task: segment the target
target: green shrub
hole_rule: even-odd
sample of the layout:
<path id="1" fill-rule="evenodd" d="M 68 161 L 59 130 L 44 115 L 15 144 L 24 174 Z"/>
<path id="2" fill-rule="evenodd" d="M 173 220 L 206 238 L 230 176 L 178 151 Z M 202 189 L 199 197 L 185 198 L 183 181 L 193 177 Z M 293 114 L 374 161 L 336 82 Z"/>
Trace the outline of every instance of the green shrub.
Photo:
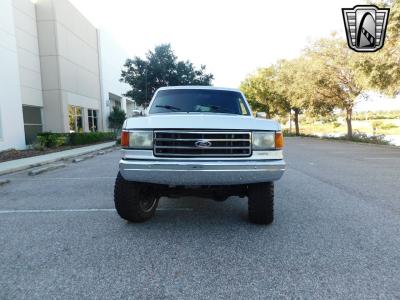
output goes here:
<path id="1" fill-rule="evenodd" d="M 284 137 L 290 137 L 295 136 L 295 133 L 289 131 L 289 129 L 283 129 L 283 132 L 282 130 Z"/>
<path id="2" fill-rule="evenodd" d="M 353 137 L 350 139 L 345 135 L 337 137 L 326 136 L 320 137 L 315 135 L 307 134 L 300 134 L 300 137 L 309 137 L 322 139 L 335 140 L 341 140 L 365 143 L 377 144 L 386 145 L 390 145 L 389 141 L 385 140 L 385 135 L 374 135 L 370 136 L 365 133 L 360 132 L 355 130 L 353 134 Z M 291 134 L 286 130 L 283 131 L 285 137 L 291 137 L 295 136 L 293 133 Z"/>
<path id="3" fill-rule="evenodd" d="M 44 151 L 46 147 L 41 143 L 37 140 L 36 141 L 32 143 L 32 144 L 28 146 L 29 148 L 27 149 L 31 149 L 39 151 Z"/>
<path id="4" fill-rule="evenodd" d="M 37 135 L 37 139 L 39 143 L 42 147 L 49 148 L 56 148 L 66 144 L 67 140 L 66 136 L 63 134 L 57 134 L 49 132 L 45 132 Z"/>
<path id="5" fill-rule="evenodd" d="M 395 128 L 397 128 L 397 126 L 395 124 L 391 123 L 386 123 L 388 124 L 383 124 L 380 128 L 383 130 L 387 130 Z"/>
<path id="6" fill-rule="evenodd" d="M 109 123 L 109 127 L 117 131 L 122 128 L 122 126 L 126 118 L 126 114 L 125 113 L 122 109 L 117 106 L 114 106 L 113 109 L 108 118 Z"/>
<path id="7" fill-rule="evenodd" d="M 385 140 L 385 135 L 376 135 L 368 136 L 367 134 L 360 132 L 357 132 L 353 133 L 352 141 L 366 143 L 378 144 L 389 145 L 390 143 L 389 141 Z"/>
<path id="8" fill-rule="evenodd" d="M 283 136 L 286 137 L 295 137 L 299 136 L 306 137 L 317 137 L 316 135 L 300 133 L 300 135 L 296 135 L 293 129 L 291 133 L 288 129 L 285 129 L 281 132 L 283 132 Z"/>
<path id="9" fill-rule="evenodd" d="M 71 133 L 69 134 L 70 138 L 70 144 L 73 145 L 80 145 L 89 144 L 106 141 L 114 140 L 116 135 L 112 132 L 91 132 L 89 133 Z"/>
<path id="10" fill-rule="evenodd" d="M 107 141 L 114 140 L 116 135 L 112 132 L 97 132 L 75 133 L 58 133 L 44 132 L 46 133 L 41 133 L 37 135 L 37 140 L 42 148 L 54 148 L 58 147 L 62 145 L 81 145 L 90 144 Z"/>

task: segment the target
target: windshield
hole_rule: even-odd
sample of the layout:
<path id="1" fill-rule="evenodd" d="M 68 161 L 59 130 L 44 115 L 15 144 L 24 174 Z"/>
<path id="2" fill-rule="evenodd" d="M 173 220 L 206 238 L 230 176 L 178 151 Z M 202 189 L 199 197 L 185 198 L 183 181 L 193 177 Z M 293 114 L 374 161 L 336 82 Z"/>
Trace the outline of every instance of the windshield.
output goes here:
<path id="1" fill-rule="evenodd" d="M 249 115 L 249 112 L 241 93 L 235 91 L 196 89 L 178 89 L 174 90 L 159 90 L 149 112 L 151 114 L 174 112 L 191 113 L 219 113 L 243 115 Z"/>

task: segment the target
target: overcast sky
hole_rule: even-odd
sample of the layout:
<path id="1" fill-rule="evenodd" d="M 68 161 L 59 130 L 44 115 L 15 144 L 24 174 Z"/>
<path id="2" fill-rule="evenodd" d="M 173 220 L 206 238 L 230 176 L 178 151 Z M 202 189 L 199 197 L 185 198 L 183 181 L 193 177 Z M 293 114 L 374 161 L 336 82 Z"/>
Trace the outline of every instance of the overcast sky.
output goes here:
<path id="1" fill-rule="evenodd" d="M 219 86 L 237 87 L 247 74 L 251 73 L 259 67 L 266 66 L 282 58 L 291 58 L 297 56 L 310 40 L 328 36 L 333 31 L 337 31 L 344 36 L 344 29 L 341 8 L 352 7 L 357 4 L 363 4 L 363 0 L 300 0 L 282 1 L 254 0 L 203 0 L 199 1 L 183 0 L 70 0 L 95 26 L 106 29 L 127 52 L 131 56 L 143 56 L 146 51 L 161 43 L 170 43 L 180 59 L 189 59 L 197 65 L 204 64 L 215 76 L 214 85 Z"/>

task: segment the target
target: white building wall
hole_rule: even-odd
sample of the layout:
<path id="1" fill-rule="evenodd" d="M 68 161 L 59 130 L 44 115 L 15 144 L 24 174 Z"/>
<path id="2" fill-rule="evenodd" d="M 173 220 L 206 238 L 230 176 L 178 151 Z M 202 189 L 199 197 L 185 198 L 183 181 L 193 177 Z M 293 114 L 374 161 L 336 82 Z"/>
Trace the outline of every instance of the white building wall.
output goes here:
<path id="1" fill-rule="evenodd" d="M 14 23 L 13 4 L 12 0 L 0 0 L 0 67 L 1 65 L 0 77 L 0 151 L 11 148 L 21 149 L 25 148 L 25 142 L 23 122 L 21 94 L 18 61 L 18 56 Z"/>
<path id="2" fill-rule="evenodd" d="M 110 93 L 117 96 L 121 97 L 121 107 L 126 111 L 130 101 L 123 96 L 130 88 L 127 84 L 120 82 L 122 67 L 129 56 L 118 44 L 111 36 L 110 34 L 103 30 L 98 30 L 98 38 L 100 58 L 100 72 L 102 96 L 103 118 L 103 125 L 105 129 L 108 128 L 108 117 L 112 109 L 113 101 L 110 101 Z M 127 110 L 127 116 L 131 113 Z"/>
<path id="3" fill-rule="evenodd" d="M 36 17 L 38 36 L 40 64 L 42 75 L 43 111 L 43 119 L 44 131 L 60 132 L 64 132 L 64 120 L 62 108 L 63 106 L 61 100 L 62 98 L 60 88 L 59 67 L 57 54 L 55 16 L 52 0 L 38 0 L 35 5 L 36 11 Z"/>
<path id="4" fill-rule="evenodd" d="M 122 67 L 128 56 L 106 32 L 99 32 L 68 0 L 0 0 L 0 150 L 12 148 L 25 149 L 25 139 L 23 115 L 23 106 L 33 106 L 42 108 L 43 131 L 62 132 L 69 132 L 68 105 L 81 106 L 83 110 L 84 131 L 89 131 L 87 117 L 88 109 L 95 109 L 99 111 L 98 130 L 108 129 L 107 120 L 113 104 L 119 104 L 130 115 L 132 109 L 136 107 L 134 102 L 123 96 L 130 88 L 127 84 L 119 82 Z M 33 123 L 26 126 L 38 126 Z M 29 110 L 25 108 L 27 114 Z"/>
<path id="5" fill-rule="evenodd" d="M 43 103 L 41 75 L 39 52 L 35 7 L 34 3 L 30 0 L 13 0 L 14 15 L 15 21 L 15 29 L 20 79 L 21 88 L 22 104 L 26 105 L 42 107 Z"/>
<path id="6" fill-rule="evenodd" d="M 45 129 L 57 132 L 69 132 L 69 126 L 68 105 L 79 106 L 83 108 L 84 131 L 88 131 L 87 114 L 87 109 L 95 109 L 101 112 L 100 78 L 98 61 L 97 34 L 96 28 L 67 0 L 37 0 L 36 7 L 42 77 L 44 104 Z M 99 120 L 99 130 L 102 130 L 101 120 Z"/>
<path id="7" fill-rule="evenodd" d="M 63 0 L 53 0 L 54 11 L 56 18 L 56 31 L 60 78 L 60 85 L 63 100 L 64 124 L 66 131 L 69 131 L 68 114 L 68 105 L 80 106 L 84 109 L 83 116 L 84 130 L 89 131 L 87 112 L 88 109 L 95 109 L 101 112 L 100 84 L 98 60 L 97 37 L 97 30 L 69 1 Z M 98 129 L 102 131 L 101 123 Z"/>

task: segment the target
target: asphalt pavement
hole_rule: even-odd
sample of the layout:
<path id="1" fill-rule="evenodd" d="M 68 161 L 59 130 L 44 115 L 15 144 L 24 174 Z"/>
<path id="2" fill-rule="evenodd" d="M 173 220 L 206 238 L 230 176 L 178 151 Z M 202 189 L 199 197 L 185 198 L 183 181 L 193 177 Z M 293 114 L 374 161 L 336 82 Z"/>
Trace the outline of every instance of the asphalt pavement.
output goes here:
<path id="1" fill-rule="evenodd" d="M 143 224 L 128 223 L 118 217 L 113 206 L 113 187 L 118 168 L 119 153 L 116 151 L 35 176 L 28 176 L 27 171 L 0 177 L 11 182 L 0 186 L 0 299 L 107 299 L 120 298 L 143 299 L 243 299 L 292 298 L 314 299 L 329 298 L 352 299 L 400 299 L 400 149 L 388 147 L 302 138 L 288 138 L 285 153 L 288 165 L 284 177 L 276 183 L 275 222 L 269 226 L 254 225 L 247 221 L 247 200 L 233 197 L 224 202 L 198 198 L 162 199 L 155 218 Z"/>

